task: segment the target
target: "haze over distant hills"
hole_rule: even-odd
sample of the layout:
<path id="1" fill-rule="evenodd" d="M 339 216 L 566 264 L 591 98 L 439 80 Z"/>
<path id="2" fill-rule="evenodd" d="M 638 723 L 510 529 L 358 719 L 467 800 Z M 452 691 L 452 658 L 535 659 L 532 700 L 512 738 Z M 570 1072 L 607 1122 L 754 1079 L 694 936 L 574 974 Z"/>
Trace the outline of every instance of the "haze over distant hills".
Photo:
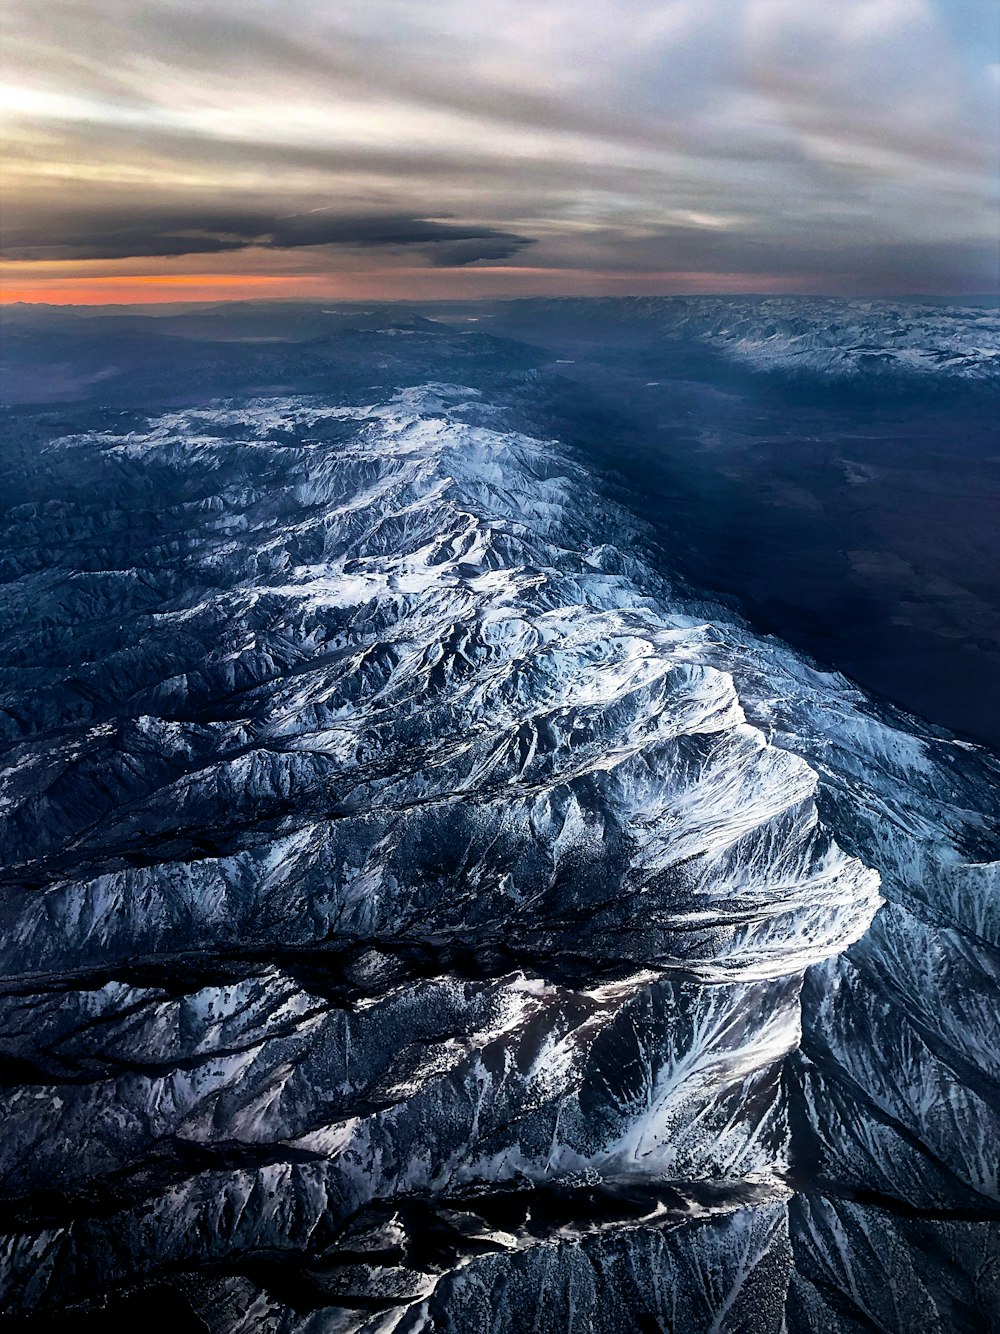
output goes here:
<path id="1" fill-rule="evenodd" d="M 1000 652 L 997 401 L 1000 319 L 995 302 L 762 298 L 572 299 L 414 305 L 239 303 L 130 311 L 23 306 L 8 309 L 2 362 L 4 399 L 20 404 L 178 405 L 236 393 L 334 392 L 438 377 L 497 384 L 507 375 L 543 427 L 579 442 L 599 466 L 625 477 L 630 501 L 660 532 L 671 557 L 696 584 L 733 597 L 759 623 L 895 701 L 975 738 L 1000 742 Z"/>

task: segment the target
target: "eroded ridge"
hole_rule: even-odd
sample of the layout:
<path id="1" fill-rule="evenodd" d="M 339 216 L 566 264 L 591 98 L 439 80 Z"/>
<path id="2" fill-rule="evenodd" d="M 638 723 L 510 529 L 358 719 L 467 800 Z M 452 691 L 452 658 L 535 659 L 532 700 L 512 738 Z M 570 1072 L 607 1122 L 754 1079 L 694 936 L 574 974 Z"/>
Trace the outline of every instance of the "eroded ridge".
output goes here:
<path id="1" fill-rule="evenodd" d="M 3 902 L 5 1303 L 39 1317 L 164 1288 L 212 1330 L 453 1330 L 525 1328 L 526 1312 L 564 1330 L 669 1329 L 896 1328 L 865 1237 L 890 1221 L 899 1273 L 916 1271 L 917 1229 L 951 1228 L 925 1290 L 926 1319 L 972 1318 L 993 1241 L 996 1012 L 983 988 L 996 982 L 994 760 L 877 710 L 854 689 L 670 583 L 638 526 L 559 445 L 507 429 L 502 410 L 469 390 L 433 384 L 363 407 L 299 398 L 231 403 L 164 415 L 139 430 L 56 439 L 43 459 L 62 498 L 7 515 L 2 844 L 10 872 Z"/>

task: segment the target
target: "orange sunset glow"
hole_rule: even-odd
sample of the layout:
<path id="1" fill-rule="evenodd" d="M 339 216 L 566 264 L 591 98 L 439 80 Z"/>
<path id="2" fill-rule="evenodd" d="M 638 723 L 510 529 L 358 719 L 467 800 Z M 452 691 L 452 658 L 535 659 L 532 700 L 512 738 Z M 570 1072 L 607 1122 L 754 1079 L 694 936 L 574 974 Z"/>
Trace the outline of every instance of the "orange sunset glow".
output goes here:
<path id="1" fill-rule="evenodd" d="M 808 279 L 794 276 L 781 279 L 755 274 L 674 273 L 660 274 L 606 274 L 575 270 L 555 272 L 524 267 L 494 267 L 443 275 L 422 269 L 397 269 L 335 276 L 205 273 L 35 279 L 20 274 L 14 278 L 0 276 L 0 305 L 22 302 L 58 305 L 116 305 L 266 299 L 325 300 L 419 300 L 447 296 L 467 298 L 485 295 L 525 296 L 561 292 L 595 295 L 628 294 L 640 280 L 649 292 L 659 294 L 786 292 L 806 289 Z"/>

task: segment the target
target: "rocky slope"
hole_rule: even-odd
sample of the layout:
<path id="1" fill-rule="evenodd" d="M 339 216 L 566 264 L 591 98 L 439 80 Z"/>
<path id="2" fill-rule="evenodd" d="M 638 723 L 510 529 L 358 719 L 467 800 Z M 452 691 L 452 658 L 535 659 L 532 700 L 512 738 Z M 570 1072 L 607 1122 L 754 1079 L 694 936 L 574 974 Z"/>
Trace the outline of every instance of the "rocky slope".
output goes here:
<path id="1" fill-rule="evenodd" d="M 305 398 L 236 401 L 149 418 L 121 417 L 22 459 L 42 494 L 5 514 L 0 839 L 7 871 L 2 901 L 3 1305 L 32 1325 L 176 1303 L 175 1327 L 223 1331 L 588 1331 L 983 1330 L 1000 1310 L 1000 1019 L 999 768 L 996 757 L 888 711 L 671 581 L 644 532 L 557 443 L 517 434 L 502 406 L 455 386 L 428 385 L 364 405 Z"/>

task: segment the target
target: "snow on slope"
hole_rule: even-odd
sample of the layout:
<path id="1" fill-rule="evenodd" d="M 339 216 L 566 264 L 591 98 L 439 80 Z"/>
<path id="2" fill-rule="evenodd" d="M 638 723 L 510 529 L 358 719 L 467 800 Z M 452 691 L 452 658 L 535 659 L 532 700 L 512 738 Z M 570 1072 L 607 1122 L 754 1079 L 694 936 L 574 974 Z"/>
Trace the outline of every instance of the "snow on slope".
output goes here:
<path id="1" fill-rule="evenodd" d="M 550 322 L 563 331 L 600 328 L 606 337 L 616 330 L 648 333 L 653 344 L 662 339 L 665 351 L 682 343 L 701 344 L 754 371 L 808 377 L 817 381 L 874 380 L 887 376 L 901 377 L 910 384 L 972 381 L 995 386 L 1000 380 L 1000 316 L 995 303 L 939 303 L 918 300 L 870 300 L 798 296 L 694 297 L 540 298 L 512 302 L 509 314 L 518 328 L 548 327 Z"/>
<path id="2" fill-rule="evenodd" d="M 960 1216 L 970 1236 L 942 1241 L 925 1308 L 962 1329 L 996 1216 L 997 1014 L 987 1001 L 998 980 L 996 760 L 874 707 L 858 690 L 670 583 L 646 550 L 645 534 L 558 445 L 503 429 L 502 413 L 467 389 L 432 384 L 365 407 L 298 399 L 249 401 L 167 414 L 140 431 L 93 433 L 52 443 L 44 464 L 68 480 L 65 504 L 9 514 L 3 548 L 8 584 L 0 836 L 11 878 L 4 896 L 2 1053 L 13 1072 L 4 1091 L 5 1301 L 27 1309 L 66 1306 L 166 1274 L 183 1274 L 186 1297 L 211 1329 L 474 1329 L 492 1311 L 495 1329 L 521 1329 L 531 1311 L 568 1330 L 670 1327 L 762 1330 L 909 1327 L 877 1312 L 885 1275 L 872 1270 L 866 1231 L 897 1209 Z M 903 1225 L 889 1266 L 915 1264 Z"/>

